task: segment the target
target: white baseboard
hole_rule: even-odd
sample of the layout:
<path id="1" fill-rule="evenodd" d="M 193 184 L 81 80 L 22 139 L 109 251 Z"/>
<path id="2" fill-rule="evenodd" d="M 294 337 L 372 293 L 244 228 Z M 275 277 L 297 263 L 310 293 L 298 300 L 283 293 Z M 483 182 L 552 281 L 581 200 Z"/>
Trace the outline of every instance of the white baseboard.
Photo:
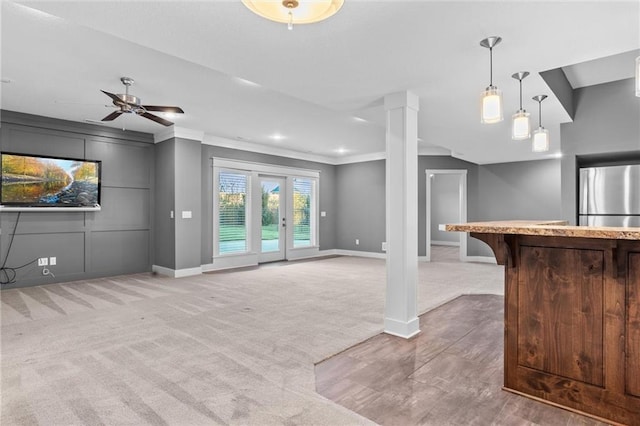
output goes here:
<path id="1" fill-rule="evenodd" d="M 497 260 L 493 257 L 487 256 L 465 256 L 465 262 L 475 262 L 482 263 L 497 264 Z"/>
<path id="2" fill-rule="evenodd" d="M 164 267 L 157 265 L 152 265 L 152 272 L 171 277 L 176 278 L 199 275 L 202 274 L 203 270 L 202 266 L 198 267 L 181 269 L 176 270 Z"/>
<path id="3" fill-rule="evenodd" d="M 310 247 L 308 248 L 303 248 L 295 249 L 295 248 L 287 250 L 287 260 L 296 260 L 307 259 L 317 257 L 321 254 L 318 247 Z"/>
<path id="4" fill-rule="evenodd" d="M 406 322 L 390 318 L 385 318 L 384 321 L 385 328 L 384 329 L 384 333 L 408 339 L 420 333 L 419 324 L 419 318 L 417 317 L 407 322 Z"/>
<path id="5" fill-rule="evenodd" d="M 460 245 L 459 241 L 438 241 L 432 240 L 431 243 L 431 245 L 447 246 L 454 246 L 459 247 Z"/>
<path id="6" fill-rule="evenodd" d="M 335 249 L 335 254 L 338 255 L 348 256 L 365 257 L 371 258 L 386 259 L 387 256 L 386 253 L 368 252 L 364 251 L 346 250 L 339 249 Z"/>

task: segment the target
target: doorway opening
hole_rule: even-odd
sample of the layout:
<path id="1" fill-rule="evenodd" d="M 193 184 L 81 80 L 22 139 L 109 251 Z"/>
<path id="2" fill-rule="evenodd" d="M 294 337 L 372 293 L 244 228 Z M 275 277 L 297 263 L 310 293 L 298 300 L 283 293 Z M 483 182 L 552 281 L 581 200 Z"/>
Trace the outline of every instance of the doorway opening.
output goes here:
<path id="1" fill-rule="evenodd" d="M 451 233 L 444 231 L 443 225 L 449 223 L 467 223 L 467 170 L 448 170 L 426 169 L 426 261 L 432 261 L 433 246 L 437 246 L 438 254 L 445 256 L 450 255 L 457 248 L 457 258 L 461 261 L 466 261 L 467 255 L 467 233 Z"/>

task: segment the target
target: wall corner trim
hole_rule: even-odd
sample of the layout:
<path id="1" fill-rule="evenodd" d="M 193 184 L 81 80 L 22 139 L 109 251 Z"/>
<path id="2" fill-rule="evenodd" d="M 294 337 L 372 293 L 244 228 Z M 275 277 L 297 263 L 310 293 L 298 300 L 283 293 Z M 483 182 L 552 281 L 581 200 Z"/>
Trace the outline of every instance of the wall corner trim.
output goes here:
<path id="1" fill-rule="evenodd" d="M 175 270 L 157 265 L 152 265 L 152 272 L 167 276 L 174 278 L 179 278 L 183 277 L 199 275 L 203 273 L 203 270 L 201 266 L 192 268 L 188 268 Z"/>

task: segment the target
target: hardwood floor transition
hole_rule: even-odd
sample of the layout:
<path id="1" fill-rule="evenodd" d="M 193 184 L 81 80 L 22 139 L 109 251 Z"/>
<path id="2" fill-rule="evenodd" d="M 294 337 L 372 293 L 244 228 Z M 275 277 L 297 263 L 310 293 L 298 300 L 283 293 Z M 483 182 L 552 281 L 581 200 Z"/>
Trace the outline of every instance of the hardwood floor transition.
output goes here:
<path id="1" fill-rule="evenodd" d="M 503 378 L 503 297 L 492 295 L 475 295 L 460 297 L 420 317 L 421 334 L 408 340 L 381 333 L 316 365 L 316 391 L 325 397 L 379 424 L 392 425 L 604 425 L 599 421 L 519 396 L 502 390 Z"/>

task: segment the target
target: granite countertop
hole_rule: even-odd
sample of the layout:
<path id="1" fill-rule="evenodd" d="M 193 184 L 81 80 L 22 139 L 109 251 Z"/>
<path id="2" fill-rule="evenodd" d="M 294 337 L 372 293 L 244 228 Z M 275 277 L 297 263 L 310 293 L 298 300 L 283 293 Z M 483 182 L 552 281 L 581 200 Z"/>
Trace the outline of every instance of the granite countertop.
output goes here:
<path id="1" fill-rule="evenodd" d="M 445 231 L 464 232 L 509 234 L 570 237 L 583 238 L 617 239 L 628 240 L 640 240 L 640 227 L 599 227 L 577 226 L 569 226 L 567 221 L 555 220 L 557 221 L 542 221 L 513 220 L 509 221 L 501 221 L 473 222 L 461 224 L 446 224 Z"/>

